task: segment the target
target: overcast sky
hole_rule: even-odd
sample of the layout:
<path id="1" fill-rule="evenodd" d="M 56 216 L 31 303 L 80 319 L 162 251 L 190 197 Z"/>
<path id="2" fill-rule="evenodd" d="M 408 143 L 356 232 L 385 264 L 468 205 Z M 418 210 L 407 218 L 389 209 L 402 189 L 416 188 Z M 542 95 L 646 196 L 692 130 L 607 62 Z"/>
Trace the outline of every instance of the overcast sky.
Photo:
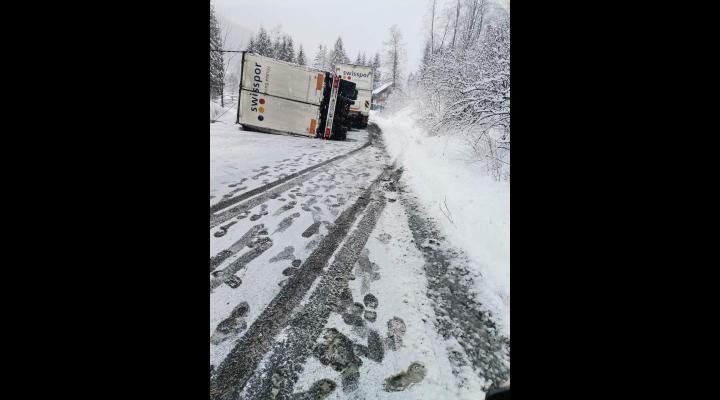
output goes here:
<path id="1" fill-rule="evenodd" d="M 342 37 L 348 55 L 353 62 L 359 51 L 364 51 L 369 56 L 378 51 L 382 53 L 383 41 L 387 40 L 389 27 L 396 23 L 403 35 L 407 53 L 406 72 L 416 71 L 423 52 L 424 39 L 429 29 L 430 14 L 429 9 L 432 0 L 254 0 L 212 0 L 216 11 L 235 23 L 256 32 L 262 26 L 269 31 L 281 24 L 282 32 L 292 35 L 296 47 L 301 43 L 306 52 L 309 63 L 311 62 L 320 43 L 332 48 L 338 36 Z M 442 3 L 450 2 L 454 4 L 455 0 L 438 0 L 438 8 L 442 7 Z M 510 0 L 497 0 L 508 9 Z"/>
<path id="2" fill-rule="evenodd" d="M 311 62 L 320 43 L 332 48 L 339 34 L 343 40 L 347 54 L 353 62 L 359 51 L 365 51 L 368 56 L 382 50 L 382 42 L 386 40 L 390 25 L 397 24 L 404 37 L 406 45 L 408 71 L 415 70 L 422 55 L 424 21 L 429 0 L 349 0 L 345 1 L 327 0 L 213 0 L 216 11 L 232 21 L 255 32 L 262 26 L 269 30 L 278 25 L 282 25 L 282 31 L 291 35 L 297 47 L 301 42 Z"/>

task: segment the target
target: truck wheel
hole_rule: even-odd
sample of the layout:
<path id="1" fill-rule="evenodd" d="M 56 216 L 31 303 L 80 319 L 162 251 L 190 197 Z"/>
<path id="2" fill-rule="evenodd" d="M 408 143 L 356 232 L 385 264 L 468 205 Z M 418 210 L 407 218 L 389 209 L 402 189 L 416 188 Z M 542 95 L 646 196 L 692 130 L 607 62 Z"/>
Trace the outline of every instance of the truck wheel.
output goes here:
<path id="1" fill-rule="evenodd" d="M 346 132 L 348 132 L 344 129 L 341 130 L 343 131 L 337 132 L 337 133 L 333 135 L 333 139 L 340 141 L 345 141 L 346 139 Z"/>

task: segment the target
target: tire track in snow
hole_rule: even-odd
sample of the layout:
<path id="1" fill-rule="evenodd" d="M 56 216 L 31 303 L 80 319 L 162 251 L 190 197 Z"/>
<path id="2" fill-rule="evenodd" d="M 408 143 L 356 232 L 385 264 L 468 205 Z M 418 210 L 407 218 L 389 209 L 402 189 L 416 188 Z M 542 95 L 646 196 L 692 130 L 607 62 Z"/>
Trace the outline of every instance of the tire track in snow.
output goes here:
<path id="1" fill-rule="evenodd" d="M 469 262 L 462 251 L 442 244 L 443 239 L 433 220 L 426 215 L 418 204 L 407 196 L 401 196 L 401 202 L 405 207 L 415 246 L 423 255 L 426 261 L 424 268 L 428 281 L 428 293 L 438 318 L 436 325 L 439 333 L 446 338 L 455 337 L 468 356 L 476 372 L 490 384 L 489 388 L 500 387 L 509 377 L 509 340 L 502 336 L 487 309 L 477 300 L 477 296 L 473 293 Z"/>
<path id="2" fill-rule="evenodd" d="M 213 214 L 261 193 L 265 192 L 277 186 L 315 170 L 330 163 L 346 158 L 366 148 L 372 144 L 372 135 L 369 135 L 368 141 L 362 146 L 345 153 L 329 159 L 281 178 L 269 183 L 246 192 L 240 195 L 234 197 L 226 198 L 210 206 L 210 216 L 212 220 Z"/>
<path id="3" fill-rule="evenodd" d="M 408 216 L 408 224 L 416 247 L 422 254 L 425 259 L 424 269 L 428 282 L 428 296 L 438 318 L 435 323 L 437 331 L 445 338 L 454 337 L 466 353 L 476 373 L 487 381 L 489 389 L 500 387 L 510 378 L 510 341 L 500 333 L 491 315 L 474 294 L 471 285 L 469 261 L 462 251 L 451 246 L 440 244 L 443 240 L 435 223 L 409 195 L 410 191 L 399 183 L 399 198 Z M 377 145 L 384 149 L 384 145 L 378 125 L 370 124 L 367 132 L 375 134 Z"/>
<path id="4" fill-rule="evenodd" d="M 373 201 L 373 209 L 384 207 L 384 198 L 375 198 L 381 183 L 388 180 L 391 175 L 396 180 L 402 171 L 393 171 L 391 166 L 386 168 L 359 197 L 357 201 L 343 212 L 335 221 L 330 232 L 300 267 L 299 273 L 293 274 L 277 295 L 254 322 L 220 365 L 211 382 L 210 399 L 225 400 L 236 399 L 254 373 L 263 357 L 270 349 L 277 334 L 289 324 L 292 312 L 300 303 L 315 281 L 319 277 L 361 213 Z M 351 268 L 363 247 L 365 242 L 360 240 L 347 241 L 343 249 L 352 249 L 339 252 L 331 269 L 336 274 L 339 268 Z M 366 225 L 371 225 L 365 234 L 369 235 L 379 216 L 379 212 L 365 214 L 374 216 L 364 220 Z M 325 308 L 327 304 L 319 304 L 328 299 L 319 295 L 314 295 L 315 309 L 319 312 Z M 335 277 L 322 279 L 334 281 Z M 321 330 L 324 323 L 319 325 Z"/>
<path id="5" fill-rule="evenodd" d="M 294 385 L 299 376 L 299 369 L 312 354 L 315 343 L 322 333 L 332 312 L 339 312 L 345 296 L 349 292 L 347 280 L 366 243 L 386 205 L 386 200 L 382 194 L 374 193 L 375 198 L 368 206 L 361 220 L 336 253 L 332 263 L 305 305 L 295 313 L 289 324 L 285 341 L 273 345 L 270 357 L 260 370 L 255 371 L 247 382 L 247 386 L 240 399 L 271 398 L 286 398 L 292 394 Z M 380 352 L 377 356 L 363 354 L 377 363 L 382 360 L 382 343 L 376 331 L 372 331 L 368 337 L 375 336 Z M 402 171 L 398 170 L 392 178 L 397 179 Z M 374 341 L 368 340 L 368 348 Z"/>
<path id="6" fill-rule="evenodd" d="M 325 171 L 314 171 L 316 172 L 307 173 L 281 185 L 272 188 L 238 205 L 215 214 L 210 213 L 210 229 L 211 229 L 241 214 L 246 211 L 266 202 L 271 199 L 278 197 L 282 193 L 294 187 L 298 186 L 320 174 Z M 343 160 L 336 160 L 337 163 Z"/>

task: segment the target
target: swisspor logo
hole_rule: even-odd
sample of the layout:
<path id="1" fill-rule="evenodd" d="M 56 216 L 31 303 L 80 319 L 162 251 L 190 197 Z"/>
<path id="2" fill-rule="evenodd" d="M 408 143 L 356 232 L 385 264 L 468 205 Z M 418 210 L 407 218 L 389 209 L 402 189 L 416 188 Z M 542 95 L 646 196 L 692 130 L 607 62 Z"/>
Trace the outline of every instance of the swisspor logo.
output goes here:
<path id="1" fill-rule="evenodd" d="M 371 72 L 366 73 L 362 73 L 354 71 L 342 71 L 339 67 L 337 70 L 339 76 L 340 74 L 342 78 L 346 80 L 352 80 L 353 77 L 357 79 L 358 78 L 369 78 L 371 73 Z"/>
<path id="2" fill-rule="evenodd" d="M 257 117 L 260 122 L 264 120 L 263 114 L 265 110 L 265 100 L 262 96 L 261 98 L 259 93 L 262 82 L 261 73 L 262 75 L 262 66 L 256 62 L 255 65 L 251 97 L 250 111 L 257 112 L 261 115 Z"/>

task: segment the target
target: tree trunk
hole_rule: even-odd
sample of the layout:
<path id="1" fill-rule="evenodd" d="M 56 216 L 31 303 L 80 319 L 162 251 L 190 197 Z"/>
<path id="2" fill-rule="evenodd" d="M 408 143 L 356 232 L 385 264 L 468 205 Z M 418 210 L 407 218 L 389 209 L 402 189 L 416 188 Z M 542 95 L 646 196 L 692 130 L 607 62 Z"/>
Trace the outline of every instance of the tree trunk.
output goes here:
<path id="1" fill-rule="evenodd" d="M 436 4 L 436 0 L 433 0 L 432 16 L 431 25 L 431 55 L 434 54 L 434 17 Z"/>
<path id="2" fill-rule="evenodd" d="M 457 30 L 458 22 L 459 18 L 460 4 L 460 0 L 458 0 L 456 10 L 456 16 L 454 30 L 452 42 L 452 46 L 454 49 L 455 45 L 455 42 Z"/>

